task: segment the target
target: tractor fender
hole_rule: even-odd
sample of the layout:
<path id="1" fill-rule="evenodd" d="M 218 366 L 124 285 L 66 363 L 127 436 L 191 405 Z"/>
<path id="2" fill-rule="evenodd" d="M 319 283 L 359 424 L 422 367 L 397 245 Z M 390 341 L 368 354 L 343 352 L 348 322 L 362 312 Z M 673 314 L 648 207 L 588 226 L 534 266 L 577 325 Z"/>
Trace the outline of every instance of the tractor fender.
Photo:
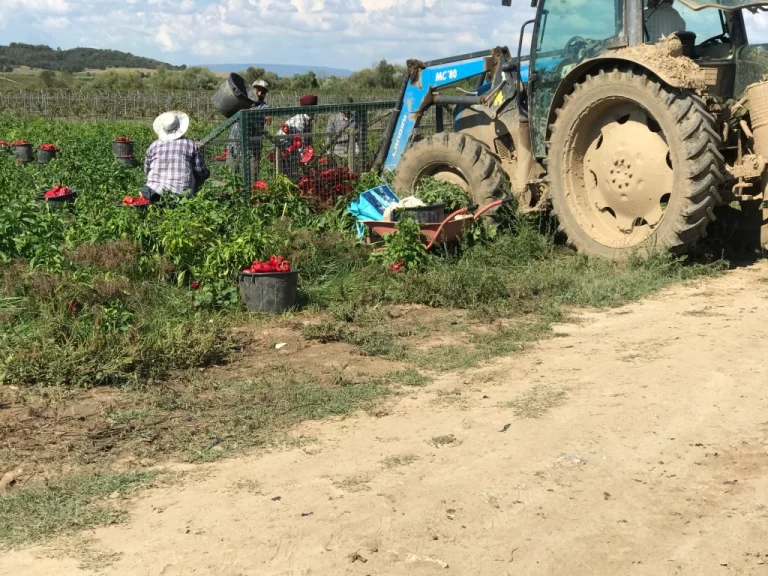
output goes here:
<path id="1" fill-rule="evenodd" d="M 622 64 L 630 64 L 656 77 L 663 83 L 672 88 L 700 91 L 706 87 L 704 72 L 700 67 L 687 57 L 670 53 L 663 44 L 644 45 L 607 52 L 580 63 L 568 72 L 558 85 L 548 112 L 547 127 L 551 126 L 556 118 L 556 111 L 562 106 L 565 96 L 571 92 L 575 84 L 581 81 L 588 73 L 602 69 L 609 69 Z"/>

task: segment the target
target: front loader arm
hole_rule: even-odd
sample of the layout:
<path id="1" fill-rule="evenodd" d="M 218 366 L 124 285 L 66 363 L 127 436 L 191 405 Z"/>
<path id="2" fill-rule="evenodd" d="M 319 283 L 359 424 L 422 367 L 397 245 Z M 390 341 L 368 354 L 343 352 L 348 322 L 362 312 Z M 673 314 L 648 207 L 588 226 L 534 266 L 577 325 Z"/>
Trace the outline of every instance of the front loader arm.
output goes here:
<path id="1" fill-rule="evenodd" d="M 378 159 L 377 164 L 389 170 L 395 170 L 398 166 L 403 153 L 408 147 L 425 111 L 434 104 L 461 104 L 466 105 L 481 104 L 489 108 L 489 114 L 497 111 L 515 95 L 516 78 L 511 73 L 515 68 L 515 64 L 511 62 L 508 51 L 505 47 L 429 62 L 408 60 L 408 72 L 396 108 L 385 135 L 382 151 L 386 151 L 386 156 Z M 452 96 L 444 96 L 437 93 L 440 88 L 477 76 L 485 73 L 492 85 L 483 95 Z"/>

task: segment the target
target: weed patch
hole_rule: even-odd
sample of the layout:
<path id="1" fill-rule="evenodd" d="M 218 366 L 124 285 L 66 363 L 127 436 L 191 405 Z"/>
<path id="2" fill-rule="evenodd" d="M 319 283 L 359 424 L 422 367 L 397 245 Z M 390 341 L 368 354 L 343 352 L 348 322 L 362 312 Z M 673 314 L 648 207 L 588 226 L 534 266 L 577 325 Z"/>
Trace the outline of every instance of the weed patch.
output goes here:
<path id="1" fill-rule="evenodd" d="M 121 522 L 128 516 L 125 511 L 104 501 L 109 496 L 122 497 L 152 485 L 158 473 L 152 472 L 134 472 L 122 474 L 108 473 L 69 477 L 62 480 L 15 490 L 0 497 L 0 542 L 10 546 L 41 541 L 63 533 Z"/>
<path id="2" fill-rule="evenodd" d="M 535 386 L 521 395 L 516 399 L 505 404 L 505 407 L 512 409 L 516 418 L 523 419 L 536 419 L 540 418 L 546 414 L 553 408 L 561 405 L 565 403 L 567 397 L 567 393 L 564 389 L 554 388 L 543 384 Z"/>

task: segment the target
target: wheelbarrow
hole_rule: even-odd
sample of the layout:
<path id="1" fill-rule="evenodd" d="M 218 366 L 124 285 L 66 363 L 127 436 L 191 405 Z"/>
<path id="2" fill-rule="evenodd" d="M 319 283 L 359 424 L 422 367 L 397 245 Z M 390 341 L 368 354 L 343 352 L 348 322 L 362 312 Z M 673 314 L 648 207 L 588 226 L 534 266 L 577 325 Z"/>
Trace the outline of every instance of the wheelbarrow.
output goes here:
<path id="1" fill-rule="evenodd" d="M 420 223 L 420 231 L 427 250 L 431 249 L 436 244 L 449 244 L 461 237 L 468 226 L 476 221 L 485 213 L 504 204 L 515 201 L 515 196 L 498 200 L 490 203 L 479 210 L 477 205 L 462 208 L 452 213 L 440 223 Z M 397 231 L 398 222 L 364 220 L 363 223 L 374 236 L 383 237 Z"/>

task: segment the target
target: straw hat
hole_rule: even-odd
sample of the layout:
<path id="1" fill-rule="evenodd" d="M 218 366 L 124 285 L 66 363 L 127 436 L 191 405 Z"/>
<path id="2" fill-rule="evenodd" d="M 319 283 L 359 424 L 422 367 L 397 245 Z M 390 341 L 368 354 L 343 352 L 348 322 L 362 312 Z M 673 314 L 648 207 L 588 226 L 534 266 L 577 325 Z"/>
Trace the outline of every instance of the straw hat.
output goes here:
<path id="1" fill-rule="evenodd" d="M 160 141 L 173 141 L 183 137 L 189 127 L 189 118 L 187 114 L 177 111 L 171 111 L 162 114 L 156 118 L 153 124 L 153 129 L 157 134 Z"/>

